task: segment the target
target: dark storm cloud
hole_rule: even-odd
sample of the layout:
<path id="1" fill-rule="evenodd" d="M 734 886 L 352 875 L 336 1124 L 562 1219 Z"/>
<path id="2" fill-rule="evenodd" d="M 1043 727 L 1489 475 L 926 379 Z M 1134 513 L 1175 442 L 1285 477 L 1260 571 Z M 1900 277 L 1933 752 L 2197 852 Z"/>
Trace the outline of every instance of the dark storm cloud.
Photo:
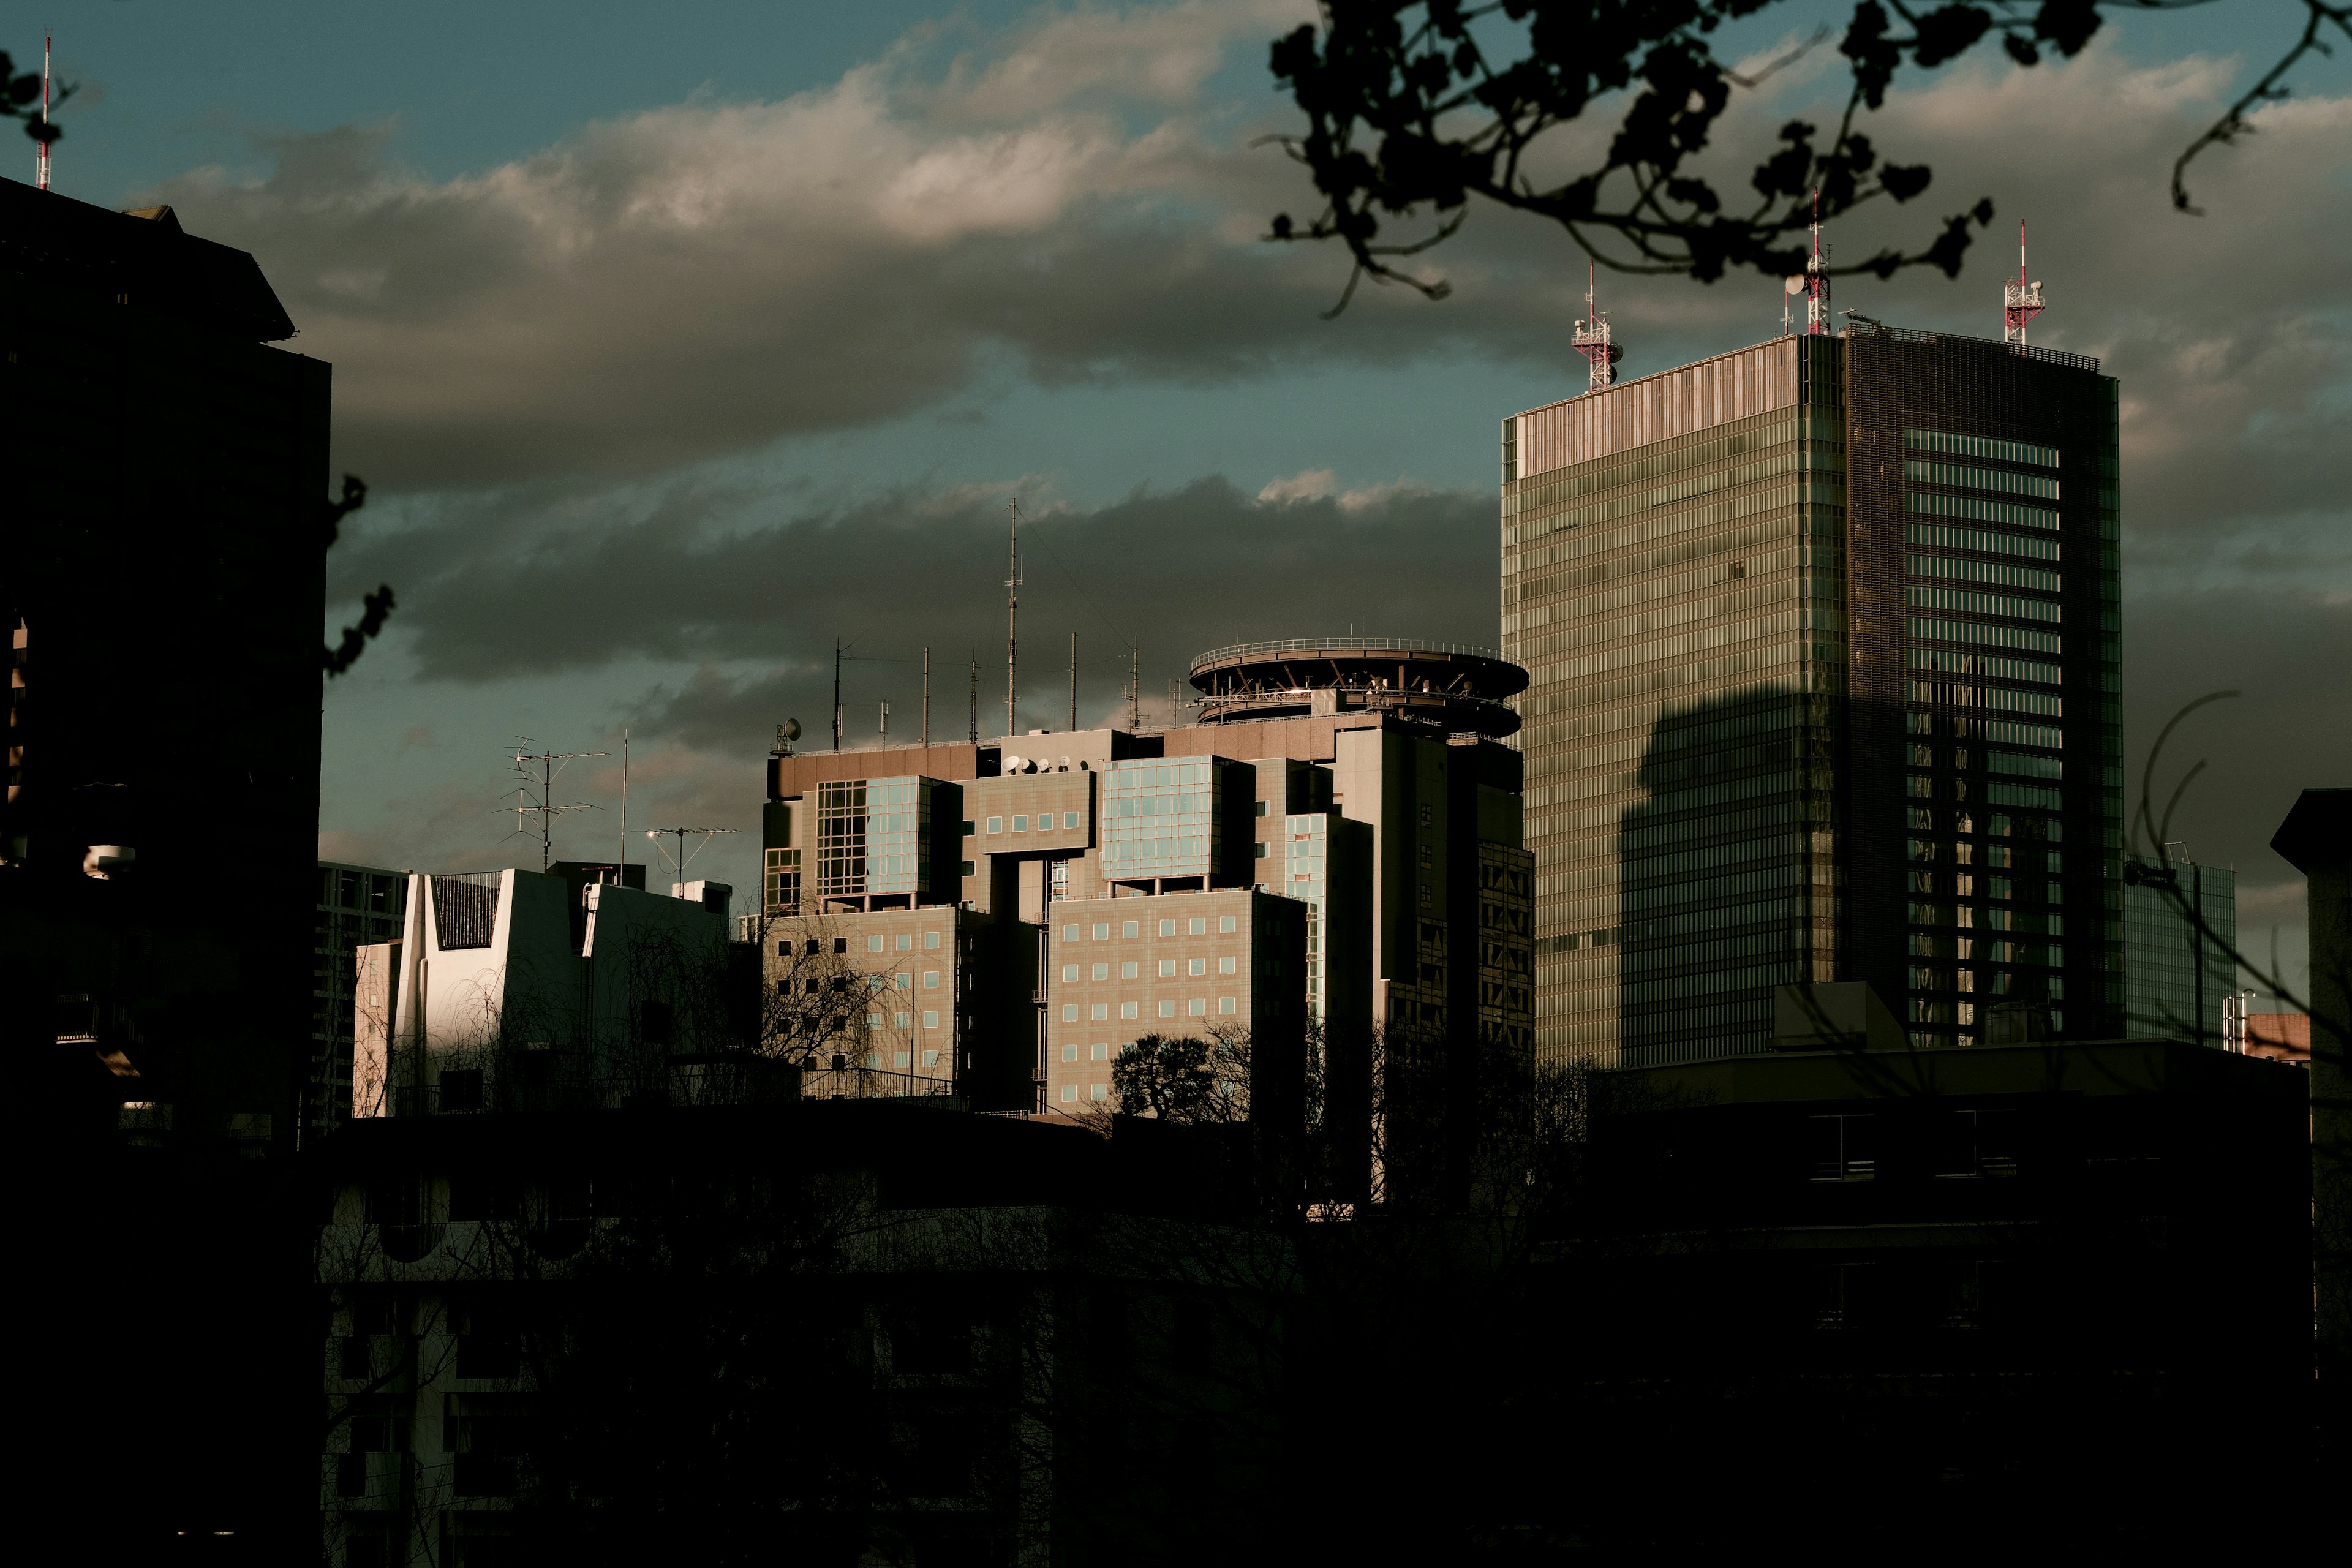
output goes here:
<path id="1" fill-rule="evenodd" d="M 647 658 L 702 666 L 702 672 L 656 700 L 647 716 L 704 742 L 751 712 L 773 712 L 782 692 L 829 687 L 835 641 L 856 642 L 857 684 L 917 697 L 917 666 L 866 668 L 934 649 L 935 691 L 945 693 L 950 660 L 961 713 L 965 658 L 979 649 L 986 691 L 1002 700 L 1007 496 L 992 489 L 901 494 L 754 522 L 740 500 L 681 489 L 646 498 L 639 510 L 589 528 L 566 502 L 562 523 L 543 524 L 509 506 L 503 529 L 487 534 L 466 507 L 436 524 L 383 538 L 350 569 L 402 582 L 403 627 L 427 679 L 489 679 Z M 1080 636 L 1083 707 L 1126 683 L 1129 643 L 1141 648 L 1147 697 L 1204 646 L 1231 639 L 1316 635 L 1367 625 L 1382 633 L 1489 644 L 1495 639 L 1496 589 L 1492 501 L 1461 494 L 1393 489 L 1331 495 L 1314 475 L 1271 490 L 1300 499 L 1255 500 L 1218 478 L 1167 493 L 1139 493 L 1094 510 L 1055 510 L 1024 521 L 1024 627 L 1037 710 L 1066 714 L 1067 636 Z"/>

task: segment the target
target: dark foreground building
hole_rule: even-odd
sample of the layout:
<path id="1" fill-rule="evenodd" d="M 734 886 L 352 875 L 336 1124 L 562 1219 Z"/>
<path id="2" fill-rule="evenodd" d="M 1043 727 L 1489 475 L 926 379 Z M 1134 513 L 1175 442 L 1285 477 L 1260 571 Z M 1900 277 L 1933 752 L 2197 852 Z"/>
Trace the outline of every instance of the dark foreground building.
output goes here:
<path id="1" fill-rule="evenodd" d="M 1938 1538 L 2130 1539 L 2213 1527 L 2242 1547 L 2294 1526 L 2310 1419 L 2311 1327 L 2305 1073 L 2283 1065 L 2172 1041 L 2036 1042 L 1948 1050 L 1799 1050 L 1610 1074 L 1600 1094 L 1587 1220 L 1555 1264 L 1558 1319 L 1608 1335 L 1607 1373 L 1572 1375 L 1570 1394 L 1621 1453 L 1672 1453 L 1720 1469 L 1701 1529 L 1752 1538 L 1780 1497 L 1833 1484 L 1843 1518 L 1944 1516 Z M 2281 1455 L 2276 1489 L 2217 1474 L 2210 1443 L 2224 1432 L 2235 1452 Z"/>
<path id="2" fill-rule="evenodd" d="M 969 1113 L 944 1098 L 810 1100 L 788 1087 L 764 1103 L 549 1115 L 464 1114 L 352 1122 L 316 1163 L 328 1221 L 318 1233 L 325 1421 L 311 1468 L 329 1562 L 355 1568 L 426 1562 L 463 1568 L 526 1562 L 1003 1564 L 1195 1561 L 1264 1508 L 1274 1483 L 1281 1331 L 1297 1281 L 1294 1250 L 1255 1214 L 1245 1144 L 1220 1130 L 1126 1123 L 1108 1140 L 1069 1126 Z"/>
<path id="3" fill-rule="evenodd" d="M 23 1078 L 19 1156 L 29 1173 L 27 1257 L 41 1258 L 46 1320 L 89 1331 L 40 1356 L 27 1397 L 47 1414 L 40 1463 L 24 1488 L 86 1531 L 81 1550 L 102 1557 L 114 1538 L 170 1542 L 222 1528 L 252 1534 L 294 1518 L 282 1446 L 301 1416 L 299 1367 L 284 1356 L 303 1258 L 292 1215 L 277 1209 L 271 1154 L 291 1152 L 309 1040 L 317 819 L 329 366 L 279 346 L 295 331 L 251 255 L 184 233 L 168 207 L 126 216 L 0 180 L 0 430 L 11 489 L 0 542 L 0 603 L 13 644 L 6 803 L 0 823 L 0 1045 Z M 249 1394 L 190 1396 L 207 1367 L 252 1366 Z"/>

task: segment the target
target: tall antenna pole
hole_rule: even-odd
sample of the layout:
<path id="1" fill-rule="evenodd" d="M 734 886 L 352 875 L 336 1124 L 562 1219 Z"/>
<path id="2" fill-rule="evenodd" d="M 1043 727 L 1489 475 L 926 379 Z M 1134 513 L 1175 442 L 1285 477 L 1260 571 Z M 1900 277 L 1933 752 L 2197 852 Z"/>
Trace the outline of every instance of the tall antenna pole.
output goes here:
<path id="1" fill-rule="evenodd" d="M 1587 317 L 1576 323 L 1572 342 L 1576 351 L 1589 361 L 1588 394 L 1602 390 L 1614 383 L 1614 363 L 1622 358 L 1622 349 L 1613 343 L 1611 325 L 1605 314 L 1596 310 L 1595 268 L 1588 261 Z"/>
<path id="2" fill-rule="evenodd" d="M 842 718 L 841 682 L 842 648 L 837 639 L 836 646 L 834 678 L 833 732 L 833 750 L 837 752 L 841 748 L 843 721 Z"/>
<path id="3" fill-rule="evenodd" d="M 37 188 L 45 192 L 50 188 L 51 175 L 51 142 L 46 132 L 37 140 Z M 41 124 L 45 132 L 48 125 L 51 99 L 51 38 L 45 34 L 42 81 L 42 101 Z"/>
<path id="4" fill-rule="evenodd" d="M 645 837 L 656 842 L 657 850 L 670 863 L 674 879 L 671 888 L 671 897 L 682 897 L 685 869 L 690 861 L 715 836 L 740 831 L 730 827 L 674 827 L 669 829 L 647 830 Z M 677 851 L 675 855 L 658 841 L 665 836 L 675 836 L 677 840 Z M 685 838 L 690 835 L 699 835 L 701 840 L 690 854 L 685 847 Z"/>
<path id="5" fill-rule="evenodd" d="M 1832 331 L 1831 289 L 1828 273 L 1829 251 L 1821 241 L 1822 226 L 1819 215 L 1820 193 L 1818 186 L 1813 194 L 1813 220 L 1810 226 L 1812 241 L 1812 252 L 1807 263 L 1806 289 L 1808 300 L 1807 335 L 1827 334 Z"/>
<path id="6" fill-rule="evenodd" d="M 2025 223 L 2020 220 L 2020 270 L 2016 283 L 2004 285 L 2004 342 L 2025 345 L 2027 325 L 2046 308 L 2041 281 L 2027 282 Z"/>
<path id="7" fill-rule="evenodd" d="M 978 738 L 977 731 L 977 669 L 976 648 L 970 658 L 970 708 L 968 721 L 968 742 L 976 745 Z"/>
<path id="8" fill-rule="evenodd" d="M 1131 657 L 1129 714 L 1130 732 L 1140 730 L 1139 710 L 1139 651 L 1131 645 L 1130 651 Z"/>
<path id="9" fill-rule="evenodd" d="M 584 757 L 600 757 L 609 754 L 602 752 L 584 753 L 518 753 L 514 758 L 520 776 L 518 787 L 519 804 L 514 809 L 518 816 L 537 815 L 541 820 L 542 874 L 551 862 L 551 834 L 554 816 L 567 813 L 594 809 L 591 805 L 572 805 L 556 808 L 551 803 L 551 782 L 561 770 L 553 764 Z M 530 782 L 526 765 L 536 761 L 541 766 L 540 802 L 536 806 L 527 804 Z"/>
<path id="10" fill-rule="evenodd" d="M 887 727 L 890 707 L 889 699 L 880 699 L 879 707 L 878 732 L 883 748 L 887 749 Z"/>
<path id="11" fill-rule="evenodd" d="M 930 698 L 928 647 L 922 649 L 922 695 L 920 744 L 927 750 L 930 743 Z"/>
<path id="12" fill-rule="evenodd" d="M 1070 646 L 1069 692 L 1070 721 L 1069 728 L 1074 733 L 1077 728 L 1077 634 L 1072 632 Z"/>
<path id="13" fill-rule="evenodd" d="M 1017 591 L 1022 583 L 1017 553 L 1018 507 L 1017 499 L 1011 505 L 1011 531 L 1008 545 L 1008 574 L 1005 584 L 1008 590 L 1008 632 L 1006 718 L 1006 735 L 1018 735 L 1017 718 Z"/>
<path id="14" fill-rule="evenodd" d="M 629 762 L 629 730 L 625 726 L 624 743 L 624 768 L 622 783 L 620 815 L 620 850 L 616 863 L 617 872 L 625 879 L 625 858 L 627 841 L 626 815 Z"/>

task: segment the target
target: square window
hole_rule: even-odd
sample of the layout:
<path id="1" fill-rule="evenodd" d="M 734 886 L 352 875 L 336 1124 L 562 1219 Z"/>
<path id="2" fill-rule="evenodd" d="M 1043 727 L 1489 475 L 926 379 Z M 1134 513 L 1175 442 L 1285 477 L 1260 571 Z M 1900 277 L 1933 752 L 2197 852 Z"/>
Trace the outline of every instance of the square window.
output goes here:
<path id="1" fill-rule="evenodd" d="M 1136 939 L 1139 933 L 1139 922 L 1132 921 L 1123 922 L 1121 934 L 1124 939 Z"/>
<path id="2" fill-rule="evenodd" d="M 834 954 L 846 954 L 848 951 L 848 937 L 835 937 L 833 946 Z M 812 939 L 812 952 L 814 952 L 814 939 Z"/>
<path id="3" fill-rule="evenodd" d="M 869 1068 L 878 1068 L 881 1064 L 881 1055 L 877 1052 L 869 1052 L 865 1054 L 865 1066 Z"/>
<path id="4" fill-rule="evenodd" d="M 867 1016 L 867 1024 L 870 1028 L 877 1029 L 881 1027 L 883 1023 L 882 1016 L 879 1013 L 870 1013 Z M 878 1058 L 868 1065 L 879 1066 Z"/>
<path id="5" fill-rule="evenodd" d="M 907 1068 L 910 1064 L 910 1056 L 908 1052 L 903 1051 L 894 1052 L 894 1066 L 898 1068 Z"/>
<path id="6" fill-rule="evenodd" d="M 901 952 L 911 951 L 913 944 L 912 933 L 900 932 L 896 935 L 895 950 Z"/>
<path id="7" fill-rule="evenodd" d="M 975 862 L 966 860 L 960 862 L 960 876 L 967 878 L 975 875 Z"/>
<path id="8" fill-rule="evenodd" d="M 1219 973 L 1223 974 L 1233 974 L 1237 973 L 1237 957 L 1229 955 L 1219 958 Z"/>
<path id="9" fill-rule="evenodd" d="M 929 1029 L 939 1027 L 939 1013 L 935 1010 L 924 1010 L 923 1015 L 923 1027 Z M 935 1052 L 926 1054 L 935 1056 Z"/>
<path id="10" fill-rule="evenodd" d="M 790 956 L 792 950 L 792 942 L 788 941 L 780 941 L 777 944 L 777 956 Z"/>
<path id="11" fill-rule="evenodd" d="M 1074 811 L 1064 813 L 1063 819 L 1063 827 L 1066 830 L 1074 830 L 1079 826 L 1079 814 Z"/>
<path id="12" fill-rule="evenodd" d="M 961 825 L 961 834 L 968 837 L 975 834 L 976 823 L 971 819 L 963 819 Z"/>
<path id="13" fill-rule="evenodd" d="M 1098 1082 L 1089 1086 L 1088 1098 L 1092 1100 L 1100 1101 L 1108 1100 L 1109 1085 Z"/>
<path id="14" fill-rule="evenodd" d="M 1003 818 L 996 816 L 992 816 L 987 819 L 987 832 L 992 836 L 1003 832 Z"/>
<path id="15" fill-rule="evenodd" d="M 1090 1059 L 1096 1061 L 1106 1061 L 1108 1058 L 1108 1047 L 1107 1043 L 1096 1043 L 1090 1047 Z"/>
<path id="16" fill-rule="evenodd" d="M 1015 833 L 1022 833 L 1027 831 L 1028 826 L 1028 818 L 1026 815 L 1014 815 L 1012 819 L 1012 831 Z"/>
<path id="17" fill-rule="evenodd" d="M 936 1049 L 927 1049 L 922 1054 L 922 1065 L 926 1068 L 937 1067 L 940 1052 Z M 935 1020 L 935 1015 L 927 1015 L 927 1020 Z"/>
<path id="18" fill-rule="evenodd" d="M 1158 1005 L 1158 1016 L 1164 1018 L 1173 1018 L 1176 1015 L 1176 1005 L 1174 1000 L 1161 1000 Z"/>
<path id="19" fill-rule="evenodd" d="M 1129 961 L 1121 964 L 1121 979 L 1133 980 L 1139 977 L 1139 962 Z"/>
<path id="20" fill-rule="evenodd" d="M 1228 1016 L 1235 1014 L 1237 1010 L 1237 999 L 1232 996 L 1220 997 L 1218 1010 L 1220 1014 Z"/>
<path id="21" fill-rule="evenodd" d="M 1236 916 L 1228 915 L 1220 917 L 1219 930 L 1222 934 L 1233 934 L 1237 932 L 1238 921 Z"/>
<path id="22" fill-rule="evenodd" d="M 1109 926 L 1108 922 L 1097 922 L 1093 925 L 1092 931 L 1092 939 L 1096 941 L 1104 941 L 1109 938 Z"/>
<path id="23" fill-rule="evenodd" d="M 940 985 L 940 972 L 935 971 L 924 972 L 923 982 L 924 989 L 938 989 Z"/>
<path id="24" fill-rule="evenodd" d="M 1205 1016 L 1207 1009 L 1206 998 L 1194 998 L 1188 1001 L 1187 1009 L 1189 1016 Z"/>
<path id="25" fill-rule="evenodd" d="M 1061 1047 L 1060 1059 L 1066 1063 L 1072 1063 L 1077 1061 L 1077 1047 L 1074 1045 L 1066 1045 Z"/>
<path id="26" fill-rule="evenodd" d="M 1066 984 L 1076 984 L 1079 977 L 1080 966 L 1074 964 L 1065 964 L 1062 971 L 1062 980 Z"/>
<path id="27" fill-rule="evenodd" d="M 1270 802 L 1260 800 L 1254 803 L 1254 815 L 1258 817 L 1266 817 L 1269 814 Z"/>
<path id="28" fill-rule="evenodd" d="M 1109 1005 L 1106 1003 L 1091 1004 L 1090 1013 L 1092 1021 L 1107 1021 L 1109 1014 Z"/>
<path id="29" fill-rule="evenodd" d="M 1159 924 L 1159 935 L 1162 937 L 1173 937 L 1176 933 L 1176 921 L 1171 919 L 1162 919 Z"/>
<path id="30" fill-rule="evenodd" d="M 1207 935 L 1207 921 L 1205 917 L 1191 918 L 1189 934 L 1195 935 Z"/>
<path id="31" fill-rule="evenodd" d="M 1107 980 L 1108 975 L 1109 965 L 1106 963 L 1092 964 L 1091 973 L 1091 978 L 1097 982 Z"/>
<path id="32" fill-rule="evenodd" d="M 1171 978 L 1175 976 L 1177 961 L 1171 959 L 1160 961 L 1158 972 L 1160 977 Z"/>
<path id="33" fill-rule="evenodd" d="M 904 991 L 909 991 L 913 989 L 914 976 L 911 972 L 900 972 L 897 977 L 898 989 Z"/>
<path id="34" fill-rule="evenodd" d="M 1078 1016 L 1078 1008 L 1076 1004 L 1065 1004 L 1061 1011 L 1062 1022 L 1076 1022 Z"/>
<path id="35" fill-rule="evenodd" d="M 1075 924 L 1068 924 L 1064 927 L 1063 939 L 1067 942 L 1076 942 L 1081 940 L 1081 926 Z"/>
<path id="36" fill-rule="evenodd" d="M 1206 960 L 1202 958 L 1193 958 L 1188 962 L 1188 973 L 1194 975 L 1202 975 L 1207 973 Z"/>
<path id="37" fill-rule="evenodd" d="M 1139 1003 L 1131 1001 L 1119 1003 L 1119 1017 L 1124 1020 L 1133 1020 L 1139 1018 Z"/>
<path id="38" fill-rule="evenodd" d="M 1077 1086 L 1074 1084 L 1066 1084 L 1061 1087 L 1060 1097 L 1062 1101 L 1067 1103 L 1076 1101 L 1077 1098 Z"/>
<path id="39" fill-rule="evenodd" d="M 868 938 L 867 952 L 879 952 L 885 950 L 885 939 L 879 935 L 873 935 Z"/>

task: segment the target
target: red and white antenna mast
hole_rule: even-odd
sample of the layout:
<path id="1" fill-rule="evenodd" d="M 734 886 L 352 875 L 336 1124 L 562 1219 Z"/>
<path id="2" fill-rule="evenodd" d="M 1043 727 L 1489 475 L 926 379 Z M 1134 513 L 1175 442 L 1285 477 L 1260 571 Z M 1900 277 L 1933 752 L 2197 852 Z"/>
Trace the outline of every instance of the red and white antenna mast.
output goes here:
<path id="1" fill-rule="evenodd" d="M 2020 271 L 2016 281 L 2004 285 L 2003 335 L 2004 342 L 2025 345 L 2027 325 L 2046 309 L 2042 281 L 2027 282 L 2025 226 L 2021 219 L 2020 226 Z"/>
<path id="2" fill-rule="evenodd" d="M 37 141 L 36 188 L 46 192 L 50 186 L 51 155 L 49 140 L 45 134 Z M 48 123 L 51 97 L 50 91 L 51 71 L 51 38 L 45 34 L 42 83 L 42 125 L 45 131 Z"/>
<path id="3" fill-rule="evenodd" d="M 1813 194 L 1813 220 L 1810 226 L 1812 241 L 1812 252 L 1808 261 L 1803 288 L 1807 297 L 1807 335 L 1829 334 L 1832 330 L 1831 312 L 1831 287 L 1828 270 L 1830 249 L 1822 241 L 1822 226 L 1819 216 L 1819 188 Z"/>
<path id="4" fill-rule="evenodd" d="M 1622 347 L 1612 342 L 1611 325 L 1605 314 L 1595 310 L 1594 264 L 1588 262 L 1587 317 L 1576 323 L 1572 341 L 1575 352 L 1587 359 L 1589 366 L 1588 393 L 1603 390 L 1614 383 L 1614 364 L 1622 356 Z"/>

